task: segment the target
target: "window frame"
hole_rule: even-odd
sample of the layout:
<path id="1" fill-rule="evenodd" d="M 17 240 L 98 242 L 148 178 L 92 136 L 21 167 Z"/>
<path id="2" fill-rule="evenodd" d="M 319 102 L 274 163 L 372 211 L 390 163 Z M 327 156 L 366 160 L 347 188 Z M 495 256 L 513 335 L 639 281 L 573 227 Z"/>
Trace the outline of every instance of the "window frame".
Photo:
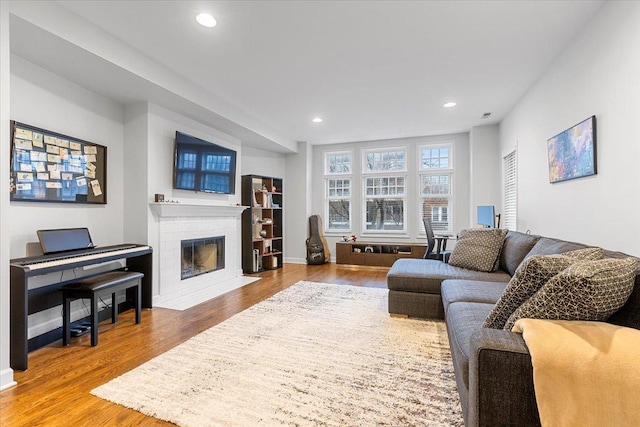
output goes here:
<path id="1" fill-rule="evenodd" d="M 361 234 L 370 236 L 379 235 L 388 236 L 386 235 L 404 236 L 408 234 L 408 218 L 407 211 L 409 203 L 408 193 L 409 185 L 408 160 L 409 152 L 407 145 L 399 145 L 397 146 L 384 146 L 371 148 L 365 147 L 360 149 L 361 181 Z M 368 202 L 373 199 L 402 199 L 402 228 L 397 230 L 375 229 L 367 229 L 367 208 Z M 367 157 L 368 153 L 382 153 L 384 152 L 404 152 L 403 168 L 378 171 L 367 169 Z M 402 178 L 404 182 L 402 196 L 388 194 L 383 196 L 367 195 L 367 180 L 372 178 L 378 178 L 383 179 L 388 178 Z"/>
<path id="2" fill-rule="evenodd" d="M 354 164 L 353 160 L 354 158 L 353 154 L 353 150 L 339 150 L 335 151 L 323 151 L 323 176 L 349 175 L 353 175 L 353 168 Z M 329 172 L 329 165 L 328 158 L 331 154 L 335 156 L 340 155 L 349 155 L 351 160 L 350 163 L 350 172 Z"/>
<path id="3" fill-rule="evenodd" d="M 351 233 L 353 228 L 353 200 L 354 182 L 353 175 L 354 157 L 353 150 L 328 150 L 323 152 L 323 208 L 325 220 L 323 226 L 325 233 Z M 330 213 L 330 202 L 336 200 L 347 200 L 349 205 L 348 208 L 348 224 L 347 228 L 331 228 Z M 350 158 L 350 171 L 346 172 L 333 172 L 329 171 L 329 156 L 343 155 L 348 155 Z M 349 181 L 349 196 L 329 196 L 329 185 L 330 181 Z"/>
<path id="4" fill-rule="evenodd" d="M 442 141 L 440 142 L 418 144 L 416 148 L 417 152 L 416 158 L 417 176 L 416 200 L 419 210 L 418 224 L 419 236 L 426 236 L 426 231 L 424 230 L 423 219 L 425 216 L 424 203 L 426 199 L 446 198 L 448 200 L 447 209 L 447 229 L 443 230 L 434 227 L 435 234 L 448 235 L 454 235 L 454 217 L 452 214 L 455 210 L 454 201 L 455 203 L 455 149 L 454 141 Z M 422 194 L 422 182 L 424 176 L 448 176 L 449 182 L 449 192 L 445 195 L 440 194 L 431 196 L 426 196 Z M 448 148 L 448 167 L 439 167 L 427 168 L 423 167 L 423 150 L 441 149 Z M 432 220 L 432 226 L 434 225 Z"/>

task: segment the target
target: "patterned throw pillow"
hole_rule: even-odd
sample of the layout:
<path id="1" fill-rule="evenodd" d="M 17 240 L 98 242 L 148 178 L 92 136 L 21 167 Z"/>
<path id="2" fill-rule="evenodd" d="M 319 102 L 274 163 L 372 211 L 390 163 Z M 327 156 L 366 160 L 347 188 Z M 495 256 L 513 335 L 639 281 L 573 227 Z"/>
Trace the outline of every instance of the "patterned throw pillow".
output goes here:
<path id="1" fill-rule="evenodd" d="M 544 319 L 604 321 L 624 305 L 633 289 L 638 260 L 632 257 L 618 259 L 609 258 L 601 260 L 580 262 L 572 265 L 552 278 L 510 316 L 503 328 L 510 331 L 518 318 L 535 318 Z"/>
<path id="2" fill-rule="evenodd" d="M 600 248 L 587 248 L 554 255 L 535 255 L 522 262 L 511 279 L 505 290 L 483 323 L 483 327 L 502 329 L 510 315 L 544 285 L 551 278 L 571 265 L 579 261 L 602 259 L 604 251 Z"/>
<path id="3" fill-rule="evenodd" d="M 478 271 L 490 272 L 497 270 L 500 253 L 508 229 L 482 228 L 462 230 L 459 234 L 458 239 L 449 260 L 450 265 Z"/>

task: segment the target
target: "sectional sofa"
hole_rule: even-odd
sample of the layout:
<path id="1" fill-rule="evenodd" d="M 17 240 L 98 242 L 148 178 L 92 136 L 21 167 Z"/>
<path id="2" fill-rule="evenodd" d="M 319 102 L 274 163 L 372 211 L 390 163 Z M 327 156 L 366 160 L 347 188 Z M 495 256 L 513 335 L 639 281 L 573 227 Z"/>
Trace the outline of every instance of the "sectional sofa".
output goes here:
<path id="1" fill-rule="evenodd" d="M 389 314 L 425 318 L 445 319 L 465 426 L 540 426 L 533 382 L 533 369 L 528 349 L 521 335 L 508 330 L 488 328 L 483 325 L 521 263 L 534 255 L 560 254 L 584 248 L 588 245 L 510 231 L 504 238 L 496 271 L 480 272 L 434 260 L 400 259 L 391 267 L 387 277 L 389 292 Z M 636 270 L 632 293 L 625 304 L 606 321 L 614 324 L 640 329 L 640 276 Z M 604 250 L 605 258 L 628 258 L 627 254 Z"/>

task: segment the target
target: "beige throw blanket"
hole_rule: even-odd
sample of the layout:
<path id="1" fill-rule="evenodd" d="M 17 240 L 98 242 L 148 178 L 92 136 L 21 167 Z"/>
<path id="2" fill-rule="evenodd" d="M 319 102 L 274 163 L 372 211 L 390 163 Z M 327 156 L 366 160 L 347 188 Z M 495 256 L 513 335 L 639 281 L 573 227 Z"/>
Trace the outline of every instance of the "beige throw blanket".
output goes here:
<path id="1" fill-rule="evenodd" d="M 598 427 L 613 426 L 640 426 L 640 330 L 617 326 L 602 322 L 519 319 L 511 331 L 522 333 L 532 358 L 534 386 L 541 422 L 543 427 L 562 426 Z"/>

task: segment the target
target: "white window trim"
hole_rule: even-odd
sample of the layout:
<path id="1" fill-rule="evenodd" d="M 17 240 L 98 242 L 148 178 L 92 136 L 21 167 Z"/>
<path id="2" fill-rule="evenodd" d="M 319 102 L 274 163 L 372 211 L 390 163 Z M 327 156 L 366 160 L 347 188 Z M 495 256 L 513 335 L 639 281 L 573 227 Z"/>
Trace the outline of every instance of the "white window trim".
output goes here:
<path id="1" fill-rule="evenodd" d="M 362 176 L 379 175 L 386 174 L 395 175 L 408 172 L 408 159 L 409 151 L 407 146 L 384 146 L 386 147 L 366 148 L 362 148 L 360 153 L 361 159 L 360 157 L 361 172 Z M 379 152 L 382 151 L 405 151 L 405 157 L 404 168 L 391 171 L 368 171 L 366 167 L 366 154 L 370 152 Z"/>
<path id="2" fill-rule="evenodd" d="M 422 203 L 421 184 L 423 175 L 450 175 L 450 192 L 449 196 L 451 210 L 448 214 L 449 230 L 444 233 L 453 235 L 455 228 L 455 219 L 451 212 L 456 212 L 455 201 L 455 161 L 455 145 L 453 140 L 430 143 L 422 144 L 417 145 L 416 160 L 417 175 L 416 196 L 417 194 L 416 203 L 419 211 L 418 220 L 418 237 L 426 236 L 426 232 L 424 228 L 423 220 Z M 422 158 L 421 153 L 423 149 L 443 148 L 444 147 L 449 148 L 449 168 L 422 168 Z"/>
<path id="3" fill-rule="evenodd" d="M 446 141 L 430 144 L 429 143 L 417 145 L 416 160 L 418 174 L 424 171 L 440 171 L 449 170 L 453 172 L 455 168 L 454 158 L 455 160 L 454 151 L 455 148 L 454 141 Z M 421 150 L 429 148 L 427 149 L 440 148 L 449 148 L 449 168 L 440 168 L 436 169 L 432 168 L 422 168 L 422 161 Z"/>
<path id="4" fill-rule="evenodd" d="M 399 171 L 381 173 L 381 172 L 363 174 L 361 180 L 361 221 L 362 227 L 361 234 L 369 236 L 382 235 L 390 235 L 403 236 L 408 234 L 407 221 L 408 193 L 407 189 L 409 177 L 407 171 L 397 170 Z M 366 209 L 367 201 L 370 197 L 366 196 L 366 179 L 371 178 L 379 178 L 387 178 L 404 177 L 404 193 L 401 197 L 397 197 L 394 195 L 387 195 L 386 198 L 395 198 L 403 200 L 403 230 L 367 230 L 366 225 Z M 385 198 L 383 197 L 374 197 L 377 198 Z"/>
<path id="5" fill-rule="evenodd" d="M 353 150 L 341 150 L 335 151 L 331 150 L 323 151 L 323 176 L 327 177 L 328 176 L 352 176 L 354 167 L 354 159 Z M 329 172 L 328 157 L 330 155 L 344 155 L 346 154 L 350 155 L 351 159 L 351 172 Z"/>
<path id="6" fill-rule="evenodd" d="M 325 220 L 323 226 L 325 233 L 351 233 L 353 228 L 353 215 L 352 211 L 353 205 L 353 189 L 354 181 L 352 176 L 344 176 L 329 175 L 324 178 L 324 216 Z M 329 202 L 331 200 L 349 200 L 349 220 L 347 229 L 330 229 Z M 350 180 L 350 196 L 342 196 L 330 197 L 328 193 L 328 184 L 330 180 Z"/>
<path id="7" fill-rule="evenodd" d="M 353 227 L 354 183 L 354 153 L 352 149 L 345 150 L 323 150 L 323 209 L 324 215 L 323 228 L 325 233 L 330 234 L 339 234 L 352 233 Z M 329 200 L 335 200 L 337 199 L 349 200 L 349 224 L 347 229 L 331 229 L 329 222 Z M 351 172 L 329 172 L 328 155 L 349 155 L 351 159 Z M 350 197 L 343 196 L 330 198 L 328 194 L 328 182 L 333 179 L 333 180 L 350 179 Z"/>

